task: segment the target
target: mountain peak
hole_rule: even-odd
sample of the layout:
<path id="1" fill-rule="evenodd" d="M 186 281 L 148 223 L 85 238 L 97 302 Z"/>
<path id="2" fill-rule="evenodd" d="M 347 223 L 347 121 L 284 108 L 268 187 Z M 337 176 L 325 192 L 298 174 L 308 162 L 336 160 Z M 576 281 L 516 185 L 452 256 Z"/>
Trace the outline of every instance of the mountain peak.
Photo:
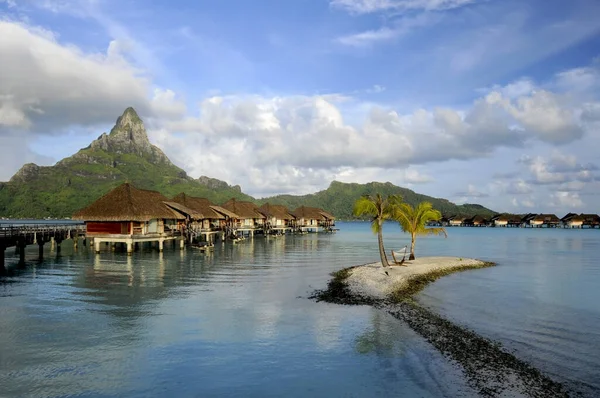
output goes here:
<path id="1" fill-rule="evenodd" d="M 118 119 L 108 135 L 104 133 L 90 145 L 93 150 L 101 150 L 118 154 L 127 153 L 136 154 L 142 156 L 148 156 L 156 163 L 171 163 L 164 153 L 158 148 L 151 144 L 148 138 L 146 130 L 143 122 L 133 107 L 128 107 Z"/>
<path id="2" fill-rule="evenodd" d="M 42 168 L 34 163 L 27 163 L 21 167 L 18 171 L 10 180 L 10 182 L 22 181 L 26 181 L 31 179 L 38 175 L 39 171 Z"/>
<path id="3" fill-rule="evenodd" d="M 141 119 L 138 115 L 134 108 L 128 107 L 124 112 L 117 120 L 115 127 L 118 127 L 123 129 L 132 128 L 140 126 L 144 129 L 143 123 Z"/>

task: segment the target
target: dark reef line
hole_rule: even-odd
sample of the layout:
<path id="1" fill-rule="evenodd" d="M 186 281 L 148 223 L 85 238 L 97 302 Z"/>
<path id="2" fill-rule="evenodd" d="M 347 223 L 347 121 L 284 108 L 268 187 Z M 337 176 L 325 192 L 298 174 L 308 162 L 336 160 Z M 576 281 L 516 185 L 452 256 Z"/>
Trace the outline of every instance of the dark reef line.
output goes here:
<path id="1" fill-rule="evenodd" d="M 389 313 L 409 326 L 442 353 L 445 357 L 461 367 L 469 385 L 485 397 L 492 397 L 516 394 L 532 397 L 558 397 L 581 396 L 581 394 L 570 391 L 562 384 L 553 380 L 534 367 L 502 349 L 501 344 L 485 338 L 466 328 L 455 324 L 439 315 L 421 306 L 412 299 L 412 295 L 422 289 L 426 283 L 434 280 L 441 275 L 423 276 L 414 280 L 415 284 L 385 300 L 376 299 L 355 294 L 349 288 L 346 281 L 354 266 L 333 273 L 326 289 L 314 291 L 309 298 L 316 300 L 345 305 L 369 305 Z M 494 265 L 487 262 L 487 266 Z"/>

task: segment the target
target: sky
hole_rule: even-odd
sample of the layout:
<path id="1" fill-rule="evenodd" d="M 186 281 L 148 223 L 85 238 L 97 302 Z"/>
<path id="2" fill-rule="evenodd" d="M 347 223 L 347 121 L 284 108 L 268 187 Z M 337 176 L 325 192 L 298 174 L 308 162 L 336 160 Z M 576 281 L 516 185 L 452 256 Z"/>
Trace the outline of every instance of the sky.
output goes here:
<path id="1" fill-rule="evenodd" d="M 259 198 L 281 193 L 306 194 L 327 188 L 332 180 L 351 182 L 387 181 L 426 194 L 460 203 L 479 203 L 497 211 L 528 213 L 600 212 L 600 2 L 593 0 L 193 0 L 0 0 L 0 181 L 7 181 L 26 162 L 49 166 L 77 151 L 111 128 L 127 106 L 133 106 L 144 121 L 151 142 L 160 147 L 173 162 L 195 178 L 205 175 L 240 185 L 245 192 Z"/>

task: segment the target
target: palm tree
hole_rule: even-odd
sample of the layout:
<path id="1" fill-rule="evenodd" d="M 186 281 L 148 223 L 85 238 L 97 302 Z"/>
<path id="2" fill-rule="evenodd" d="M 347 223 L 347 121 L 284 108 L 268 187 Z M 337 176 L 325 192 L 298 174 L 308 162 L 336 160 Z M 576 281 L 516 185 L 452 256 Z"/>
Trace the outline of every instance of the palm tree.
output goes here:
<path id="1" fill-rule="evenodd" d="M 354 205 L 354 215 L 357 216 L 368 215 L 372 217 L 371 227 L 373 232 L 377 234 L 381 261 L 384 268 L 390 265 L 385 252 L 382 233 L 383 225 L 384 220 L 394 218 L 396 208 L 401 201 L 401 197 L 397 195 L 389 195 L 385 200 L 380 194 L 376 194 L 374 197 L 369 195 L 364 196 L 358 199 Z"/>
<path id="2" fill-rule="evenodd" d="M 432 204 L 428 202 L 423 202 L 414 207 L 406 203 L 399 204 L 395 209 L 395 218 L 399 223 L 404 232 L 411 234 L 411 247 L 409 260 L 415 260 L 415 253 L 414 255 L 416 237 L 420 235 L 443 235 L 447 238 L 447 234 L 444 228 L 440 227 L 434 228 L 427 228 L 426 225 L 429 221 L 434 221 L 439 220 L 442 216 L 438 210 L 433 209 Z"/>

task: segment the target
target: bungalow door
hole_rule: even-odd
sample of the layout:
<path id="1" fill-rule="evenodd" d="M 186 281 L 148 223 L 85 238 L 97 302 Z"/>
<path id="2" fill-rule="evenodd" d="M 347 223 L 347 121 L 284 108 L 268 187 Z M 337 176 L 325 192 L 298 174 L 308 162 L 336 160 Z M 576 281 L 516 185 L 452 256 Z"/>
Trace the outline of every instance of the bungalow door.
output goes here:
<path id="1" fill-rule="evenodd" d="M 148 222 L 147 234 L 148 233 L 158 233 L 158 221 L 157 219 L 153 219 Z"/>

